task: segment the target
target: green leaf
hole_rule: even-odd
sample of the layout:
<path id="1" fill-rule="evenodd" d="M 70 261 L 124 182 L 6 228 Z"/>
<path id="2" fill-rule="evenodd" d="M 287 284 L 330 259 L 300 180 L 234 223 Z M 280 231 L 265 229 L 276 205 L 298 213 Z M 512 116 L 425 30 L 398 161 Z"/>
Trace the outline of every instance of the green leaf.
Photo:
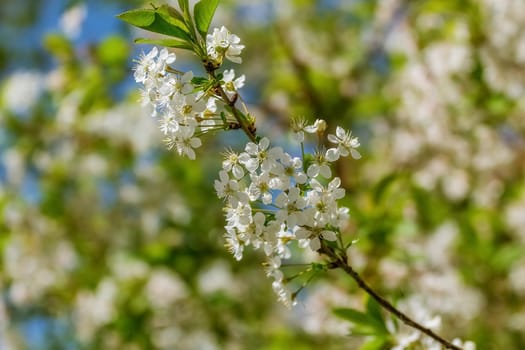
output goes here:
<path id="1" fill-rule="evenodd" d="M 352 330 L 353 335 L 358 331 L 363 334 L 366 333 L 370 334 L 377 333 L 385 333 L 385 326 L 382 320 L 377 320 L 374 315 L 370 315 L 354 309 L 348 308 L 335 308 L 334 311 L 335 315 L 341 318 L 345 319 L 358 326 Z"/>
<path id="2" fill-rule="evenodd" d="M 193 77 L 191 81 L 192 84 L 195 85 L 203 85 L 207 83 L 208 83 L 208 79 L 203 77 Z"/>
<path id="3" fill-rule="evenodd" d="M 191 41 L 189 34 L 174 23 L 165 19 L 164 9 L 160 8 L 155 10 L 144 9 L 127 11 L 118 15 L 117 17 L 130 24 L 145 30 L 175 37 L 183 40 L 184 41 Z"/>
<path id="4" fill-rule="evenodd" d="M 348 308 L 335 308 L 334 311 L 335 315 L 339 317 L 349 321 L 356 324 L 362 324 L 360 325 L 368 324 L 370 320 L 368 315 L 356 310 Z"/>
<path id="5" fill-rule="evenodd" d="M 179 7 L 180 7 L 183 12 L 183 13 L 187 13 L 187 12 L 189 9 L 189 1 L 187 0 L 178 0 Z"/>
<path id="6" fill-rule="evenodd" d="M 194 14 L 196 26 L 200 34 L 205 38 L 212 20 L 215 12 L 220 0 L 202 0 L 196 4 L 194 8 Z"/>
<path id="7" fill-rule="evenodd" d="M 136 40 L 135 38 L 135 43 L 140 44 L 147 44 L 158 45 L 166 47 L 177 48 L 193 51 L 193 49 L 191 45 L 190 45 L 186 42 L 176 39 L 167 38 L 165 39 L 157 39 L 141 38 L 137 38 Z"/>
<path id="8" fill-rule="evenodd" d="M 150 25 L 154 22 L 155 18 L 155 11 L 147 9 L 136 9 L 121 13 L 121 14 L 117 15 L 118 18 L 130 24 L 141 28 L 146 27 Z"/>
<path id="9" fill-rule="evenodd" d="M 381 325 L 382 327 L 380 328 L 384 333 L 388 333 L 388 329 L 387 329 L 383 315 L 381 311 L 381 307 L 377 302 L 376 300 L 370 297 L 369 296 L 366 307 L 367 313 L 368 316 L 373 319 L 377 322 L 377 325 Z"/>
<path id="10" fill-rule="evenodd" d="M 365 342 L 359 349 L 360 350 L 378 350 L 385 349 L 388 341 L 386 338 L 380 337 L 373 337 L 373 338 Z"/>
<path id="11" fill-rule="evenodd" d="M 167 22 L 179 28 L 188 34 L 189 34 L 189 30 L 184 18 L 181 13 L 174 8 L 170 6 L 166 5 L 162 5 L 160 8 L 156 9 L 156 13 L 157 13 Z"/>
<path id="12" fill-rule="evenodd" d="M 379 182 L 375 187 L 373 191 L 373 198 L 375 203 L 379 203 L 383 198 L 384 195 L 390 186 L 398 178 L 398 174 L 394 172 L 389 174 L 380 180 Z"/>

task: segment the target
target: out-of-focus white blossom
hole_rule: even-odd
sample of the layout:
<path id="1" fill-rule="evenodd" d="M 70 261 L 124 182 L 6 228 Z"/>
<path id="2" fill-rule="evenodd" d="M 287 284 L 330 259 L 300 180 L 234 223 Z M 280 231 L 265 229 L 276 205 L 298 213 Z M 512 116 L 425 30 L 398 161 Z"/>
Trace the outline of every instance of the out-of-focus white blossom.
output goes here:
<path id="1" fill-rule="evenodd" d="M 235 282 L 233 278 L 232 274 L 228 266 L 225 262 L 221 261 L 217 261 L 201 272 L 198 277 L 198 283 L 199 289 L 202 293 L 209 294 L 214 293 L 220 291 L 224 292 L 228 294 L 232 294 L 236 293 L 238 287 Z"/>
<path id="2" fill-rule="evenodd" d="M 84 21 L 87 15 L 87 7 L 85 3 L 80 3 L 70 8 L 65 12 L 64 12 L 60 18 L 60 26 L 63 31 L 68 38 L 74 39 L 78 37 L 81 32 L 81 28 Z"/>
<path id="3" fill-rule="evenodd" d="M 146 296 L 151 305 L 156 308 L 164 308 L 176 301 L 187 297 L 188 293 L 186 285 L 180 278 L 172 272 L 168 270 L 157 269 L 153 271 L 146 285 L 145 290 Z"/>
<path id="4" fill-rule="evenodd" d="M 75 315 L 76 321 L 75 323 L 78 336 L 82 340 L 88 341 L 100 327 L 110 322 L 113 318 L 116 312 L 115 303 L 117 296 L 117 286 L 113 280 L 109 279 L 103 279 L 98 285 L 95 291 L 85 291 L 77 294 Z"/>
<path id="5" fill-rule="evenodd" d="M 509 271 L 508 278 L 509 284 L 513 291 L 522 296 L 525 296 L 525 261 L 520 262 L 522 263 L 518 263 Z"/>
<path id="6" fill-rule="evenodd" d="M 33 108 L 44 91 L 45 83 L 44 77 L 41 73 L 32 71 L 20 71 L 12 74 L 8 77 L 3 88 L 3 92 L 2 97 L 3 103 L 8 110 L 14 113 L 23 115 L 29 112 Z"/>

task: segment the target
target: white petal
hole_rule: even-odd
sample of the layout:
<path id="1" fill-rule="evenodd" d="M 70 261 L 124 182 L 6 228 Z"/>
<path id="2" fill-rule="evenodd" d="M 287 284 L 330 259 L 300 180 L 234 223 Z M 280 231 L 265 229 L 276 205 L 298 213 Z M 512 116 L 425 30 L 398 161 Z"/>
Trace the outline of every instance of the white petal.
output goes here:
<path id="1" fill-rule="evenodd" d="M 245 151 L 249 154 L 256 154 L 258 150 L 258 146 L 254 143 L 249 141 L 245 147 Z"/>
<path id="2" fill-rule="evenodd" d="M 342 127 L 338 126 L 337 126 L 336 130 L 336 134 L 339 139 L 344 139 L 344 138 L 346 134 L 345 130 Z"/>
<path id="3" fill-rule="evenodd" d="M 328 188 L 332 191 L 338 188 L 341 184 L 341 179 L 338 177 L 336 177 L 329 183 Z"/>
<path id="4" fill-rule="evenodd" d="M 307 177 L 305 173 L 299 172 L 294 176 L 295 180 L 298 184 L 302 184 L 306 183 L 307 179 Z"/>
<path id="5" fill-rule="evenodd" d="M 240 165 L 237 164 L 232 167 L 232 173 L 236 179 L 241 179 L 244 175 L 244 171 Z"/>
<path id="6" fill-rule="evenodd" d="M 270 143 L 269 139 L 266 137 L 265 137 L 261 139 L 259 143 L 259 149 L 262 150 L 266 150 L 268 147 Z"/>
<path id="7" fill-rule="evenodd" d="M 195 153 L 192 148 L 187 148 L 186 150 L 185 148 L 185 153 L 189 159 L 194 160 L 195 160 L 196 156 Z"/>
<path id="8" fill-rule="evenodd" d="M 225 70 L 223 74 L 223 81 L 226 82 L 231 82 L 233 79 L 235 75 L 235 73 L 233 69 L 229 69 L 231 70 Z"/>
<path id="9" fill-rule="evenodd" d="M 321 247 L 320 241 L 317 237 L 310 240 L 310 248 L 314 251 L 316 251 L 320 249 Z"/>
<path id="10" fill-rule="evenodd" d="M 315 177 L 319 174 L 319 170 L 320 170 L 318 165 L 316 164 L 312 164 L 308 167 L 307 171 L 307 175 L 312 178 Z"/>
<path id="11" fill-rule="evenodd" d="M 333 143 L 339 143 L 339 141 L 335 135 L 331 134 L 330 133 L 327 137 L 330 142 Z"/>
<path id="12" fill-rule="evenodd" d="M 327 178 L 327 179 L 331 177 L 331 170 L 329 166 L 324 164 L 320 168 L 320 172 L 323 177 Z"/>
<path id="13" fill-rule="evenodd" d="M 352 155 L 353 158 L 355 159 L 359 159 L 361 158 L 361 154 L 356 150 L 355 149 L 351 149 L 351 151 L 350 151 Z"/>
<path id="14" fill-rule="evenodd" d="M 328 149 L 325 156 L 328 161 L 333 162 L 338 160 L 340 156 L 338 149 L 334 148 L 329 148 L 331 149 Z"/>
<path id="15" fill-rule="evenodd" d="M 337 240 L 337 236 L 335 232 L 326 230 L 327 231 L 323 231 L 322 234 L 321 234 L 324 239 L 330 241 L 335 241 Z"/>
<path id="16" fill-rule="evenodd" d="M 225 182 L 229 181 L 229 177 L 226 171 L 222 170 L 219 173 L 220 180 L 223 182 Z"/>

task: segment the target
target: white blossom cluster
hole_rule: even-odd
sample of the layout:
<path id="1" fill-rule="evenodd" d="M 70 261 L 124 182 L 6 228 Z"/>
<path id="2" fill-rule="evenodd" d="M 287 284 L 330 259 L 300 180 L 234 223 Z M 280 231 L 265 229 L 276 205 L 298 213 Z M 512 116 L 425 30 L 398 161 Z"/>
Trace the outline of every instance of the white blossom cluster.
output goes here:
<path id="1" fill-rule="evenodd" d="M 210 131 L 227 129 L 231 121 L 228 115 L 221 115 L 221 100 L 227 103 L 220 94 L 195 82 L 193 72 L 182 72 L 169 67 L 176 61 L 176 55 L 165 48 L 159 51 L 155 46 L 149 53 L 141 55 L 135 68 L 134 77 L 136 82 L 143 84 L 141 103 L 153 107 L 152 116 L 157 118 L 160 129 L 165 136 L 165 141 L 169 149 L 175 148 L 179 154 L 195 160 L 195 149 L 201 146 L 201 135 Z M 208 35 L 207 42 L 207 48 L 210 59 L 222 62 L 223 57 L 238 63 L 242 62 L 239 56 L 244 45 L 239 45 L 240 39 L 223 28 L 215 29 L 212 35 Z M 228 99 L 232 99 L 239 89 L 243 87 L 245 79 L 244 75 L 235 79 L 235 71 L 232 69 L 222 72 L 221 86 Z"/>
<path id="2" fill-rule="evenodd" d="M 271 147 L 269 138 L 261 138 L 258 143 L 248 142 L 243 153 L 228 151 L 223 162 L 223 168 L 214 184 L 218 197 L 225 200 L 226 232 L 226 245 L 237 260 L 242 259 L 244 248 L 251 245 L 256 249 L 262 249 L 266 255 L 267 275 L 274 279 L 272 286 L 278 297 L 285 305 L 293 305 L 293 294 L 285 287 L 286 279 L 280 268 L 282 260 L 291 258 L 290 243 L 296 241 L 301 248 L 309 247 L 313 252 L 322 249 L 322 241 L 337 241 L 342 230 L 349 217 L 349 209 L 338 205 L 338 200 L 344 197 L 345 191 L 340 186 L 342 181 L 337 177 L 332 177 L 329 163 L 351 154 L 355 159 L 360 156 L 356 149 L 359 145 L 358 139 L 338 126 L 336 135 L 328 135 L 328 140 L 336 145 L 331 149 L 318 151 L 312 161 L 294 157 L 279 147 Z M 300 138 L 304 138 L 304 132 L 315 133 L 327 126 L 323 121 L 318 121 L 313 125 L 297 130 Z"/>

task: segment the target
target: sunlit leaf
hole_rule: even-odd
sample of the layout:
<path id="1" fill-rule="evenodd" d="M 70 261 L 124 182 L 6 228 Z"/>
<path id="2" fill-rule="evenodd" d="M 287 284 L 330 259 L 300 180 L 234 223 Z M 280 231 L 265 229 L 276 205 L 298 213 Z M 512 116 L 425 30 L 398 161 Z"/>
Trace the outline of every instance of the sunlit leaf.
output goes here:
<path id="1" fill-rule="evenodd" d="M 358 349 L 361 350 L 378 350 L 385 349 L 385 345 L 386 345 L 388 341 L 386 338 L 382 337 L 374 337 L 367 341 Z"/>
<path id="2" fill-rule="evenodd" d="M 137 38 L 136 40 L 135 38 L 135 43 L 142 44 L 147 44 L 158 45 L 166 47 L 177 48 L 188 50 L 193 50 L 192 46 L 185 42 L 175 39 L 168 38 L 164 39 L 157 39 L 141 38 Z"/>
<path id="3" fill-rule="evenodd" d="M 194 10 L 195 22 L 198 30 L 203 37 L 205 37 L 207 33 L 215 12 L 217 7 L 219 3 L 219 0 L 202 0 L 195 5 Z"/>
<path id="4" fill-rule="evenodd" d="M 190 41 L 191 39 L 188 33 L 170 21 L 166 20 L 166 16 L 163 9 L 161 8 L 155 10 L 144 9 L 138 10 L 133 10 L 122 13 L 117 17 L 130 24 L 145 30 L 179 38 L 185 41 Z"/>

